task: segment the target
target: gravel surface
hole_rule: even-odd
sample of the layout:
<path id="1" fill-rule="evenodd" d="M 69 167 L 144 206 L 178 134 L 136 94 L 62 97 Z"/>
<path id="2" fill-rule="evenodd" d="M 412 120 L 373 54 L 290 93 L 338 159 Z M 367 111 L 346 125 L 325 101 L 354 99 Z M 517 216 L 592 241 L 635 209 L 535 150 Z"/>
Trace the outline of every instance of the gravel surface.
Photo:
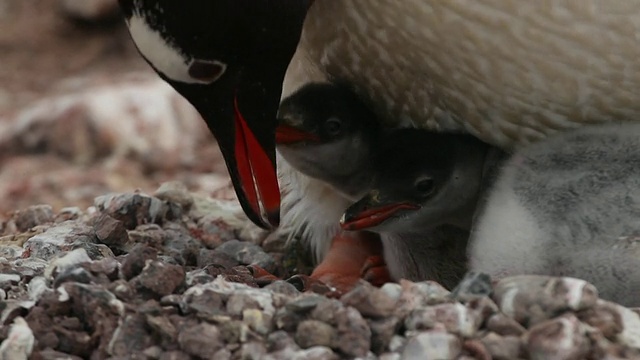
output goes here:
<path id="1" fill-rule="evenodd" d="M 299 271 L 295 268 L 285 268 L 287 251 L 266 251 L 260 246 L 269 235 L 246 221 L 238 205 L 233 200 L 216 200 L 189 193 L 184 185 L 175 182 L 164 184 L 151 196 L 139 192 L 110 194 L 98 197 L 89 209 L 67 208 L 55 213 L 49 205 L 31 206 L 15 213 L 2 226 L 0 263 L 1 329 L 0 359 L 105 359 L 336 359 L 340 358 L 395 359 L 587 359 L 640 357 L 640 313 L 599 299 L 595 287 L 578 279 L 529 276 L 506 278 L 494 284 L 482 274 L 471 274 L 452 294 L 435 282 L 388 284 L 378 289 L 364 282 L 339 299 L 330 299 L 321 294 L 300 292 L 285 280 L 259 285 L 246 265 L 256 264 L 285 278 Z"/>

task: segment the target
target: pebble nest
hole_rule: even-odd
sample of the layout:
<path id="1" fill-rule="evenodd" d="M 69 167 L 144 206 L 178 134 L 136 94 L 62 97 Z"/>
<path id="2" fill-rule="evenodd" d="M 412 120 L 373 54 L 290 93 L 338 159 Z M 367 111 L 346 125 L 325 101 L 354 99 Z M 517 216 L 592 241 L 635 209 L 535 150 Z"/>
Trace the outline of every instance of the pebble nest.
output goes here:
<path id="1" fill-rule="evenodd" d="M 482 274 L 471 274 L 451 293 L 433 281 L 389 283 L 378 289 L 364 282 L 338 299 L 311 292 L 303 293 L 286 280 L 262 284 L 255 280 L 247 265 L 254 264 L 285 278 L 301 270 L 283 241 L 252 227 L 235 201 L 210 199 L 189 193 L 180 183 L 167 183 L 151 196 L 141 193 L 110 194 L 96 198 L 94 206 L 87 209 L 68 208 L 56 213 L 47 205 L 33 206 L 17 212 L 1 225 L 0 250 L 0 359 L 389 359 L 640 359 L 640 312 L 598 298 L 597 288 L 579 279 L 535 276 L 517 276 L 493 282 Z"/>

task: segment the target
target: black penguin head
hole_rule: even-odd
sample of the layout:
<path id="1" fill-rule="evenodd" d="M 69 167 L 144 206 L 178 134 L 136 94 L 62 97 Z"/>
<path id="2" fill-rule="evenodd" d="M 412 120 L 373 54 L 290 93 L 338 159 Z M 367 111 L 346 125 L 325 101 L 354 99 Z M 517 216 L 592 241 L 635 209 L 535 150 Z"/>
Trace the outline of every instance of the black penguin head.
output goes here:
<path id="1" fill-rule="evenodd" d="M 280 99 L 285 72 L 297 46 L 310 0 L 119 0 L 132 38 L 141 54 L 159 75 L 195 106 L 218 141 L 241 205 L 251 220 L 261 227 L 277 226 L 279 220 L 280 197 L 275 168 L 275 141 L 276 113 Z"/>
<path id="2" fill-rule="evenodd" d="M 471 136 L 450 134 L 441 134 L 415 129 L 403 129 L 394 132 L 386 138 L 376 160 L 376 170 L 372 189 L 367 195 L 347 209 L 341 221 L 341 226 L 347 230 L 358 230 L 367 229 L 384 232 L 403 232 L 412 231 L 421 232 L 428 228 L 448 223 L 455 225 L 460 212 L 465 212 L 474 207 L 479 191 L 486 145 Z"/>

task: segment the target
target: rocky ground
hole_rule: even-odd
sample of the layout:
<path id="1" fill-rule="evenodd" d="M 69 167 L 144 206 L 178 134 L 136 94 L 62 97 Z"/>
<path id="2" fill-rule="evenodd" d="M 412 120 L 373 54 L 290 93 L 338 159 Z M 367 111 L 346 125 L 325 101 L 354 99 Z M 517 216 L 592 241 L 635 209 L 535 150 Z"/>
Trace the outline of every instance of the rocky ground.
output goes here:
<path id="1" fill-rule="evenodd" d="M 293 284 L 283 281 L 257 283 L 247 265 L 254 264 L 285 278 L 298 271 L 296 259 L 278 238 L 271 237 L 247 222 L 236 202 L 194 195 L 179 182 L 163 184 L 152 196 L 137 192 L 102 195 L 88 209 L 66 208 L 56 212 L 48 205 L 35 205 L 17 212 L 2 224 L 0 268 L 0 323 L 0 359 L 309 359 L 363 358 L 368 359 L 640 359 L 640 313 L 599 299 L 595 287 L 578 279 L 527 276 L 507 278 L 492 286 L 490 280 L 480 275 L 470 277 L 452 294 L 434 282 L 388 284 L 378 289 L 364 282 L 337 300 L 314 293 L 301 293 Z"/>
<path id="2" fill-rule="evenodd" d="M 505 279 L 494 284 L 482 275 L 471 276 L 452 294 L 434 282 L 389 284 L 379 289 L 364 283 L 337 300 L 318 293 L 302 293 L 290 282 L 263 283 L 255 280 L 248 265 L 255 264 L 284 278 L 309 271 L 302 248 L 284 245 L 284 239 L 256 228 L 246 219 L 236 201 L 216 145 L 195 110 L 148 70 L 129 42 L 124 28 L 112 18 L 117 15 L 112 0 L 6 0 L 0 4 L 0 146 L 0 359 L 342 359 L 640 359 L 640 312 L 598 299 L 597 289 L 581 280 L 526 276 Z"/>

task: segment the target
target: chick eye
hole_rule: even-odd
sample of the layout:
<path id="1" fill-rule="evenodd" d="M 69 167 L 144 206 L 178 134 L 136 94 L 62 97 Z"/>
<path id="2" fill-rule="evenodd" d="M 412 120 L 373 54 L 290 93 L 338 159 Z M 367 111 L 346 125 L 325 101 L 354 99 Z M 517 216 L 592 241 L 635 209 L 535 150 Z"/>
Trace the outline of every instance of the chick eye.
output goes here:
<path id="1" fill-rule="evenodd" d="M 433 179 L 431 178 L 425 177 L 427 178 L 422 178 L 416 181 L 415 185 L 414 186 L 416 191 L 417 191 L 423 195 L 427 195 L 433 192 L 435 188 L 435 183 Z"/>
<path id="2" fill-rule="evenodd" d="M 328 119 L 327 119 L 324 125 L 325 130 L 328 134 L 333 136 L 337 135 L 341 132 L 342 128 L 342 121 L 337 118 L 333 117 Z"/>

